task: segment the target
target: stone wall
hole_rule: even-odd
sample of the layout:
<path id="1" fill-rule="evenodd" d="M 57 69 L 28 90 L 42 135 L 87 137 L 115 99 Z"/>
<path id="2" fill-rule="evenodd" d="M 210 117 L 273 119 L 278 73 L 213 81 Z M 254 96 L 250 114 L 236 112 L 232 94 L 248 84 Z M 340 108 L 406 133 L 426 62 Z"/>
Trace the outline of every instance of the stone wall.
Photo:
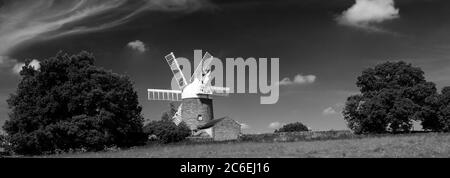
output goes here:
<path id="1" fill-rule="evenodd" d="M 324 140 L 343 139 L 347 139 L 358 138 L 362 136 L 355 135 L 350 131 L 345 130 L 343 131 L 332 131 L 300 132 L 291 132 L 277 133 L 259 134 L 255 134 L 245 135 L 241 136 L 241 141 L 260 142 L 288 142 L 305 141 Z"/>
<path id="2" fill-rule="evenodd" d="M 191 98 L 187 99 L 183 99 L 182 104 L 182 111 L 181 116 L 183 120 L 188 126 L 191 130 L 195 130 L 199 126 L 203 125 L 214 119 L 213 110 L 213 102 L 211 99 L 197 98 Z M 199 121 L 198 118 L 199 115 L 201 115 L 203 119 L 202 121 Z"/>
<path id="3" fill-rule="evenodd" d="M 241 125 L 239 124 L 235 121 L 229 118 L 227 118 L 218 123 L 213 127 L 213 135 L 214 141 L 221 141 L 238 140 L 241 133 Z"/>

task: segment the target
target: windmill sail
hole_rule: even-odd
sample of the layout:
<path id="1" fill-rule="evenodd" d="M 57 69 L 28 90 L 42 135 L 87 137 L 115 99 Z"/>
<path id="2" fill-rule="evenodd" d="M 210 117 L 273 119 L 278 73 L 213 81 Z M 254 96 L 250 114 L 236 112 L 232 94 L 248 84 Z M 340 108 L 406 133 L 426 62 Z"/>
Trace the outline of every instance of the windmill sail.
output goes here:
<path id="1" fill-rule="evenodd" d="M 177 84 L 179 85 L 180 89 L 182 89 L 187 85 L 187 81 L 178 63 L 174 54 L 172 53 L 168 55 L 165 58 L 171 69 L 174 75 L 176 80 L 177 80 Z"/>
<path id="2" fill-rule="evenodd" d="M 203 81 L 204 75 L 210 71 L 210 66 L 213 60 L 213 56 L 209 53 L 207 51 L 202 60 L 194 72 L 194 73 L 191 78 L 191 82 L 192 82 L 196 79 L 200 80 L 198 81 Z"/>
<path id="3" fill-rule="evenodd" d="M 175 114 L 172 119 L 173 119 L 173 121 L 177 126 L 183 121 L 181 116 L 182 112 L 182 104 L 181 104 L 178 109 L 176 113 Z"/>
<path id="4" fill-rule="evenodd" d="M 148 100 L 161 101 L 181 101 L 182 99 L 181 95 L 182 93 L 181 91 L 177 90 L 165 90 L 153 89 L 149 89 L 148 92 Z"/>
<path id="5" fill-rule="evenodd" d="M 223 87 L 216 87 L 210 86 L 209 89 L 210 90 L 212 95 L 221 96 L 227 96 L 229 95 L 231 90 L 229 89 L 231 88 Z"/>

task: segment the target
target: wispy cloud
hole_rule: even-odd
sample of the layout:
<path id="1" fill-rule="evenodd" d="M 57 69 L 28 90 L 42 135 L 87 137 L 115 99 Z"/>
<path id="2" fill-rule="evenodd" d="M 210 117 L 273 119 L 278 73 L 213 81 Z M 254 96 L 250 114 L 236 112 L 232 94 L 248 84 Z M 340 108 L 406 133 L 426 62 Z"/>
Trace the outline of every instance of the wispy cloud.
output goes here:
<path id="1" fill-rule="evenodd" d="M 285 78 L 279 82 L 279 85 L 282 86 L 295 85 L 310 84 L 315 82 L 317 78 L 315 75 L 303 75 L 299 74 L 295 76 L 293 80 L 292 80 L 289 78 Z"/>
<path id="2" fill-rule="evenodd" d="M 152 10 L 157 11 L 184 11 L 188 12 L 198 10 L 210 3 L 206 0 L 66 0 L 62 1 L 56 0 L 22 0 L 20 1 L 4 1 L 4 3 L 0 8 L 0 55 L 2 59 L 2 63 L 0 63 L 0 69 L 7 67 L 13 67 L 18 61 L 7 57 L 9 52 L 20 45 L 36 40 L 44 40 L 56 38 L 63 36 L 104 30 L 126 23 L 138 14 L 144 11 Z"/>
<path id="3" fill-rule="evenodd" d="M 339 24 L 358 28 L 371 31 L 378 32 L 384 32 L 386 31 L 379 27 L 377 25 L 385 21 L 395 19 L 399 17 L 399 9 L 394 6 L 394 0 L 356 0 L 355 4 L 347 10 L 342 13 L 337 19 Z"/>
<path id="4" fill-rule="evenodd" d="M 128 47 L 141 53 L 143 53 L 147 51 L 148 49 L 144 42 L 140 41 L 141 40 L 138 40 L 130 42 L 127 44 L 127 48 Z"/>

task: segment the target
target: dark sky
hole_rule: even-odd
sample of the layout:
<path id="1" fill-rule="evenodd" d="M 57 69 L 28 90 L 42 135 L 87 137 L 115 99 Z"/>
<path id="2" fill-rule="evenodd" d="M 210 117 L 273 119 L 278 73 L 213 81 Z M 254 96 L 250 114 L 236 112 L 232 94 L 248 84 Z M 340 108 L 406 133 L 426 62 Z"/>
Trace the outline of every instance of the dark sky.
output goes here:
<path id="1" fill-rule="evenodd" d="M 282 124 L 299 121 L 304 123 L 314 130 L 347 129 L 340 113 L 347 97 L 358 92 L 355 84 L 357 76 L 366 68 L 381 62 L 402 60 L 410 62 L 424 70 L 428 80 L 436 82 L 439 88 L 450 85 L 450 2 L 445 0 L 357 0 L 301 0 L 145 0 L 131 1 L 123 0 L 105 1 L 99 0 L 79 1 L 26 0 L 0 1 L 0 124 L 7 119 L 7 106 L 5 101 L 20 79 L 12 69 L 27 59 L 41 60 L 54 55 L 61 50 L 68 53 L 75 53 L 85 50 L 92 52 L 97 58 L 96 65 L 130 75 L 136 85 L 145 118 L 157 120 L 167 107 L 167 102 L 146 101 L 147 88 L 169 89 L 172 74 L 163 57 L 173 51 L 176 55 L 193 59 L 194 49 L 200 49 L 222 59 L 230 57 L 280 58 L 280 80 L 288 77 L 291 81 L 289 85 L 282 85 L 279 102 L 274 105 L 261 105 L 257 94 L 236 94 L 215 100 L 215 117 L 229 116 L 250 127 L 245 131 L 250 133 L 268 132 Z M 129 48 L 127 44 L 137 40 L 143 42 L 148 50 L 142 51 Z M 314 75 L 314 80 L 300 80 Z"/>

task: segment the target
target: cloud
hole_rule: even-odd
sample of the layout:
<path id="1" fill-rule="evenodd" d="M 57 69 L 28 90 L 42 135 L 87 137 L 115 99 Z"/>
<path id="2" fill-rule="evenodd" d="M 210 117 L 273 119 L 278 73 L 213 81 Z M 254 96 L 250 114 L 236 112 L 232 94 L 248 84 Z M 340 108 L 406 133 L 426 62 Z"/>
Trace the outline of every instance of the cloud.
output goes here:
<path id="1" fill-rule="evenodd" d="M 295 85 L 310 84 L 315 82 L 317 78 L 315 75 L 308 75 L 304 76 L 304 75 L 299 74 L 295 76 L 293 80 L 292 80 L 289 78 L 285 78 L 279 82 L 279 85 L 282 86 Z"/>
<path id="2" fill-rule="evenodd" d="M 18 74 L 20 73 L 22 69 L 25 65 L 25 63 L 16 63 L 12 69 L 13 71 L 13 73 Z M 37 60 L 35 59 L 31 61 L 29 65 L 30 66 L 34 68 L 35 70 L 39 70 L 40 68 L 40 62 Z"/>
<path id="3" fill-rule="evenodd" d="M 330 108 L 326 108 L 323 112 L 324 115 L 332 115 L 337 114 L 337 111 L 332 107 L 328 107 Z"/>
<path id="4" fill-rule="evenodd" d="M 333 105 L 335 106 L 329 107 L 323 110 L 322 114 L 325 115 L 332 115 L 339 114 L 339 111 L 342 111 L 345 106 L 345 103 L 336 103 L 338 104 Z"/>
<path id="5" fill-rule="evenodd" d="M 246 130 L 246 129 L 250 129 L 250 126 L 248 124 L 244 123 L 240 123 L 241 127 L 241 129 Z"/>
<path id="6" fill-rule="evenodd" d="M 143 53 L 147 51 L 147 47 L 146 47 L 145 43 L 141 42 L 143 41 L 137 40 L 135 41 L 129 42 L 127 45 L 128 47 L 141 53 Z"/>
<path id="7" fill-rule="evenodd" d="M 282 125 L 282 123 L 281 123 L 277 121 L 278 122 L 274 122 L 270 123 L 268 127 L 271 129 L 277 129 L 281 127 Z"/>
<path id="8" fill-rule="evenodd" d="M 385 21 L 395 19 L 399 17 L 399 9 L 395 8 L 394 4 L 394 0 L 356 0 L 355 4 L 347 10 L 342 13 L 337 19 L 339 24 L 354 27 L 371 31 L 375 31 L 380 32 L 385 31 L 377 26 L 376 25 L 381 23 Z"/>
<path id="9" fill-rule="evenodd" d="M 26 65 L 23 63 L 17 63 L 17 65 L 16 63 L 12 69 L 13 73 L 18 74 L 22 71 L 22 68 Z"/>
<path id="10" fill-rule="evenodd" d="M 64 36 L 105 30 L 128 22 L 139 14 L 145 11 L 174 11 L 191 12 L 211 6 L 208 0 L 66 0 L 62 1 L 56 0 L 22 0 L 20 1 L 1 1 L 0 6 L 0 56 L 3 56 L 2 63 L 13 63 L 15 61 L 5 61 L 11 50 L 21 45 L 36 41 L 52 39 Z M 10 67 L 16 66 L 14 64 Z M 5 66 L 5 64 L 0 65 Z"/>

